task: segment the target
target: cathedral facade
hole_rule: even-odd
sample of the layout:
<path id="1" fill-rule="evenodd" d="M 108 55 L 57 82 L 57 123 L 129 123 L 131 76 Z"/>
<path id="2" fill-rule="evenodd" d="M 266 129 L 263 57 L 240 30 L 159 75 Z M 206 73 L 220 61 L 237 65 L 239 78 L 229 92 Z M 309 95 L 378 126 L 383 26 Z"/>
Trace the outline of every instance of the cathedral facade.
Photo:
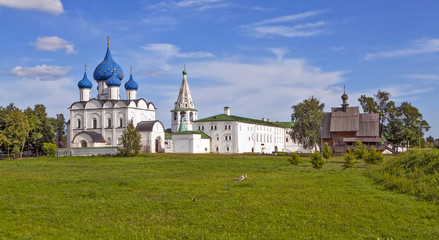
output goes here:
<path id="1" fill-rule="evenodd" d="M 156 109 L 153 103 L 149 102 L 142 98 L 137 98 L 138 83 L 133 79 L 132 68 L 129 79 L 124 85 L 126 92 L 127 99 L 123 100 L 120 96 L 120 88 L 124 75 L 121 67 L 113 60 L 110 49 L 109 39 L 108 37 L 106 54 L 103 61 L 94 70 L 93 77 L 97 83 L 98 94 L 96 98 L 92 98 L 91 91 L 93 84 L 88 78 L 86 68 L 82 79 L 78 82 L 79 94 L 79 101 L 73 103 L 70 107 L 70 119 L 67 125 L 67 129 L 68 147 L 120 147 L 122 143 L 121 136 L 130 120 L 141 134 L 142 148 L 142 152 L 162 152 L 164 145 L 164 128 L 163 124 L 155 119 L 155 113 Z"/>

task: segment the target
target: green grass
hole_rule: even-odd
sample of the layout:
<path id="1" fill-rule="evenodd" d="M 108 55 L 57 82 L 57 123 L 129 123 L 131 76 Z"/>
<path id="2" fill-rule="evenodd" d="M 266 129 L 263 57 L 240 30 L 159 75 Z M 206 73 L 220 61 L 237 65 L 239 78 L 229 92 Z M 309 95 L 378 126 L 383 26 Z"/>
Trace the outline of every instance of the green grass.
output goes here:
<path id="1" fill-rule="evenodd" d="M 439 150 L 435 149 L 414 149 L 401 154 L 395 158 L 388 161 L 381 167 L 371 172 L 373 177 L 374 177 L 382 184 L 390 189 L 427 199 L 435 202 L 439 202 Z"/>
<path id="2" fill-rule="evenodd" d="M 439 209 L 436 204 L 410 196 L 389 191 L 367 176 L 367 166 L 359 163 L 356 168 L 343 170 L 342 166 L 343 158 L 333 158 L 319 170 L 313 170 L 308 158 L 299 166 L 290 165 L 285 156 L 220 155 L 216 154 L 196 155 L 156 154 L 129 158 L 97 157 L 41 158 L 0 162 L 0 238 L 12 239 L 231 239 L 439 239 Z M 232 181 L 243 174 L 248 174 L 247 180 L 240 182 Z"/>

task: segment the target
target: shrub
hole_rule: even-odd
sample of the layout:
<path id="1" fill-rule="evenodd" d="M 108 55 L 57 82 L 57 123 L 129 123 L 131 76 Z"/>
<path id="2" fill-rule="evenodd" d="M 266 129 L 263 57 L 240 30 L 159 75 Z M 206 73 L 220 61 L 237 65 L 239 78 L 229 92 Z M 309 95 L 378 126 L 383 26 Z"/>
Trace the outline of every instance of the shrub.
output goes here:
<path id="1" fill-rule="evenodd" d="M 310 155 L 312 165 L 314 166 L 312 167 L 318 170 L 322 168 L 326 161 L 323 159 L 319 152 L 314 152 L 314 153 Z"/>
<path id="2" fill-rule="evenodd" d="M 355 166 L 357 162 L 357 161 L 353 152 L 349 150 L 348 151 L 344 156 L 344 161 L 345 161 L 343 165 L 343 166 L 346 170 L 346 168 L 351 168 L 355 167 Z"/>
<path id="3" fill-rule="evenodd" d="M 367 152 L 367 148 L 366 147 L 360 140 L 356 141 L 354 146 L 353 151 L 354 154 L 356 159 L 361 160 L 363 160 Z"/>
<path id="4" fill-rule="evenodd" d="M 380 151 L 378 151 L 372 146 L 366 153 L 364 157 L 364 161 L 367 163 L 372 164 L 378 164 L 383 162 L 384 160 L 384 159 Z"/>
<path id="5" fill-rule="evenodd" d="M 141 136 L 134 126 L 133 122 L 132 120 L 128 122 L 127 127 L 123 132 L 121 137 L 122 139 L 122 147 L 118 149 L 121 156 L 126 156 L 131 157 L 136 156 L 141 148 Z"/>
<path id="6" fill-rule="evenodd" d="M 299 165 L 302 161 L 303 160 L 297 153 L 293 152 L 291 154 L 291 158 L 288 159 L 289 162 L 294 165 Z"/>
<path id="7" fill-rule="evenodd" d="M 42 149 L 43 153 L 47 155 L 47 156 L 54 157 L 55 157 L 57 151 L 57 147 L 56 144 L 52 143 L 43 143 L 43 145 Z"/>
<path id="8" fill-rule="evenodd" d="M 328 143 L 325 142 L 324 146 L 323 147 L 323 156 L 325 159 L 329 159 L 332 155 L 332 151 L 331 151 L 329 146 Z"/>

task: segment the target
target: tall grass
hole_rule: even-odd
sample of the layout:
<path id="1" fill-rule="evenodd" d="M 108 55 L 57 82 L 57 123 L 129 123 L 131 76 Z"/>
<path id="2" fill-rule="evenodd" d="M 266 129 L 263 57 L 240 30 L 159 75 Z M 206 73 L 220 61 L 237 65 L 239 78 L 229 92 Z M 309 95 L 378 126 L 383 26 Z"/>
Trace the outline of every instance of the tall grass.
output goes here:
<path id="1" fill-rule="evenodd" d="M 425 150 L 416 149 L 402 153 L 395 158 L 389 160 L 382 166 L 373 172 L 373 176 L 388 188 L 393 189 L 401 193 L 405 193 L 438 202 L 439 200 L 439 150 L 435 149 Z"/>

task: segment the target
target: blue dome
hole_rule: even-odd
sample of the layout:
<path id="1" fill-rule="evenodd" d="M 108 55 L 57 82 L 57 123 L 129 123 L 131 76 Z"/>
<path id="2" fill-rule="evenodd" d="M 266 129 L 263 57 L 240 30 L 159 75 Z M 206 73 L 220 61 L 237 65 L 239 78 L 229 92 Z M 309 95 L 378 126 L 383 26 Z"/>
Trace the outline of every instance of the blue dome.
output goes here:
<path id="1" fill-rule="evenodd" d="M 131 73 L 130 78 L 125 84 L 125 89 L 128 90 L 138 90 L 138 86 L 137 82 L 134 81 L 132 74 Z"/>
<path id="2" fill-rule="evenodd" d="M 121 81 L 119 79 L 116 74 L 112 74 L 114 75 L 110 75 L 112 76 L 106 80 L 106 85 L 109 87 L 115 86 L 119 87 L 121 85 Z"/>
<path id="3" fill-rule="evenodd" d="M 113 62 L 114 64 L 114 71 L 116 72 L 116 76 L 121 80 L 122 80 L 124 76 L 123 72 L 121 68 L 113 59 L 110 52 L 109 45 L 107 45 L 107 51 L 104 60 L 98 65 L 94 71 L 94 72 L 93 76 L 96 81 L 106 80 L 110 78 L 112 76 L 113 72 Z"/>
<path id="4" fill-rule="evenodd" d="M 91 89 L 93 85 L 92 83 L 88 78 L 86 73 L 85 71 L 83 78 L 78 82 L 78 86 L 81 90 L 83 88 L 87 88 Z"/>

